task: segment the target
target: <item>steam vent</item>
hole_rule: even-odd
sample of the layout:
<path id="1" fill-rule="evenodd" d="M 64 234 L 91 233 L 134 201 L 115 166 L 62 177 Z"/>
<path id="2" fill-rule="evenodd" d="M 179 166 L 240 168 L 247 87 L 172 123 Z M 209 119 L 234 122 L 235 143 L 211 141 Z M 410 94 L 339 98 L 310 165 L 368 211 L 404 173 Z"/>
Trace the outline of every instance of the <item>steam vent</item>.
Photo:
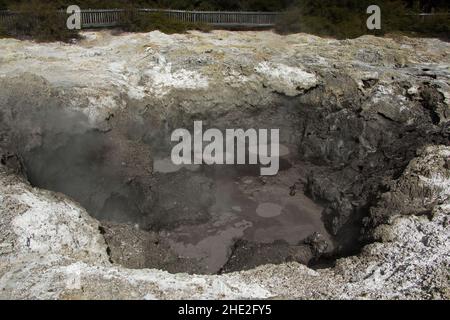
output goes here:
<path id="1" fill-rule="evenodd" d="M 158 31 L 131 33 L 102 29 L 80 31 L 80 38 L 69 43 L 0 38 L 0 299 L 450 299 L 450 254 L 450 44 L 443 39 L 402 36 L 378 37 L 367 35 L 344 41 L 301 33 L 282 35 L 268 30 L 234 31 L 216 30 L 168 34 Z M 185 150 L 183 164 L 173 160 L 176 144 Z M 227 132 L 235 132 L 234 147 L 226 147 Z M 201 134 L 195 132 L 194 123 L 201 123 Z M 263 174 L 272 165 L 275 174 Z M 238 129 L 245 133 L 243 139 L 238 137 Z"/>

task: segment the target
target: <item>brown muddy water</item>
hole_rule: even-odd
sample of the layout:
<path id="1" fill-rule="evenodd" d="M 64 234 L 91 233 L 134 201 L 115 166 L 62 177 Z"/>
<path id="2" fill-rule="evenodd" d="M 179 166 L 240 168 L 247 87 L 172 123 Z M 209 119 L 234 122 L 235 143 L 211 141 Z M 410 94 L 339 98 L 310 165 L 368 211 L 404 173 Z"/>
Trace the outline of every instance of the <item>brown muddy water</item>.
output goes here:
<path id="1" fill-rule="evenodd" d="M 204 223 L 189 225 L 183 225 L 169 231 L 161 231 L 161 235 L 169 240 L 171 248 L 181 257 L 199 260 L 208 273 L 217 273 L 227 261 L 230 255 L 230 249 L 237 239 L 245 240 L 254 243 L 269 244 L 281 240 L 294 247 L 316 232 L 321 234 L 330 244 L 328 249 L 332 250 L 332 240 L 325 228 L 321 218 L 323 208 L 304 194 L 303 185 L 305 178 L 302 163 L 294 160 L 290 155 L 295 153 L 295 147 L 280 145 L 280 172 L 275 177 L 259 175 L 259 165 L 236 165 L 230 167 L 226 165 L 207 166 L 203 165 L 185 165 L 177 166 L 173 165 L 170 159 L 158 159 L 154 161 L 154 171 L 164 175 L 169 175 L 179 170 L 185 170 L 189 172 L 199 172 L 214 180 L 214 203 L 207 209 L 211 219 Z"/>

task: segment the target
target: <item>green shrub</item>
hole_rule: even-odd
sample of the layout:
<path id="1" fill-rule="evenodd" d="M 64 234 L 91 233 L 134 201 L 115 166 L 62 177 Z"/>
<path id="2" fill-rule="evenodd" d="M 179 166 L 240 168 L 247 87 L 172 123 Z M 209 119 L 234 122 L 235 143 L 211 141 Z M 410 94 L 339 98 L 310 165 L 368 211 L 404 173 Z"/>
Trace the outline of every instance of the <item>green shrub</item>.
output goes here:
<path id="1" fill-rule="evenodd" d="M 342 38 L 354 38 L 364 34 L 367 30 L 365 24 L 365 20 L 360 19 L 359 15 L 353 14 L 347 14 L 343 17 L 339 16 L 342 14 L 339 10 L 332 12 L 331 11 L 329 16 L 313 15 L 305 15 L 301 9 L 295 9 L 285 13 L 283 17 L 279 21 L 276 26 L 276 31 L 283 34 L 301 32 L 318 35 L 318 36 Z"/>
<path id="2" fill-rule="evenodd" d="M 321 36 L 328 36 L 341 39 L 346 38 L 354 38 L 365 34 L 380 35 L 396 32 L 409 33 L 413 32 L 422 35 L 430 35 L 449 34 L 450 23 L 448 15 L 435 16 L 423 18 L 413 15 L 419 12 L 412 9 L 407 9 L 404 1 L 392 0 L 380 0 L 376 1 L 372 0 L 326 0 L 320 1 L 306 0 L 302 0 L 290 9 L 285 12 L 277 24 L 276 29 L 279 33 L 287 33 L 304 32 L 314 34 Z M 366 13 L 367 7 L 372 4 L 380 5 L 381 11 L 382 30 L 368 30 L 366 26 L 366 21 L 368 17 Z"/>
<path id="3" fill-rule="evenodd" d="M 3 38 L 9 37 L 8 36 L 8 34 L 4 26 L 0 24 L 0 39 Z"/>
<path id="4" fill-rule="evenodd" d="M 410 17 L 410 28 L 404 28 L 400 31 L 409 32 L 413 32 L 420 36 L 435 36 L 442 37 L 448 39 L 450 35 L 450 15 L 434 15 L 436 16 L 414 17 Z"/>
<path id="5" fill-rule="evenodd" d="M 122 26 L 124 31 L 133 32 L 148 32 L 158 30 L 166 34 L 183 33 L 190 30 L 208 31 L 211 29 L 208 25 L 201 23 L 194 23 L 184 22 L 170 18 L 163 13 L 157 13 L 139 12 L 135 10 L 127 10 L 125 20 Z"/>
<path id="6" fill-rule="evenodd" d="M 40 42 L 55 41 L 60 41 L 67 42 L 75 38 L 79 38 L 79 33 L 75 30 L 69 30 L 66 26 L 67 14 L 63 11 L 59 11 L 53 6 L 47 5 L 37 1 L 31 1 L 12 8 L 18 13 L 14 18 L 12 22 L 4 26 L 4 32 L 10 36 L 22 39 L 32 39 Z"/>

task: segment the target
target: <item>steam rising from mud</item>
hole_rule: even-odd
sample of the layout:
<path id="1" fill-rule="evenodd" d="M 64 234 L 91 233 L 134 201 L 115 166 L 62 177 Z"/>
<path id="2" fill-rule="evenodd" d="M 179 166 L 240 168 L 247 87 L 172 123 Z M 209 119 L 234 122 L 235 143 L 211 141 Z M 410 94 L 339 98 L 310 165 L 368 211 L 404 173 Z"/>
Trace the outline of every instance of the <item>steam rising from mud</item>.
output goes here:
<path id="1" fill-rule="evenodd" d="M 85 207 L 89 213 L 99 220 L 135 224 L 141 228 L 158 232 L 178 256 L 202 261 L 202 272 L 217 273 L 227 261 L 233 244 L 239 239 L 253 243 L 269 244 L 275 241 L 283 241 L 285 247 L 296 246 L 314 232 L 327 233 L 320 219 L 322 208 L 305 197 L 293 197 L 292 188 L 300 179 L 298 164 L 294 166 L 295 158 L 288 158 L 291 153 L 287 146 L 279 145 L 282 152 L 280 174 L 272 178 L 259 177 L 260 165 L 210 166 L 196 165 L 175 167 L 165 155 L 169 155 L 167 129 L 149 128 L 145 131 L 140 123 L 131 121 L 117 130 L 100 130 L 91 126 L 86 116 L 80 111 L 69 110 L 56 105 L 47 104 L 38 108 L 24 103 L 12 113 L 4 112 L 2 116 L 1 129 L 9 138 L 2 140 L 2 148 L 10 154 L 18 154 L 24 173 L 34 186 L 60 192 L 71 197 Z"/>

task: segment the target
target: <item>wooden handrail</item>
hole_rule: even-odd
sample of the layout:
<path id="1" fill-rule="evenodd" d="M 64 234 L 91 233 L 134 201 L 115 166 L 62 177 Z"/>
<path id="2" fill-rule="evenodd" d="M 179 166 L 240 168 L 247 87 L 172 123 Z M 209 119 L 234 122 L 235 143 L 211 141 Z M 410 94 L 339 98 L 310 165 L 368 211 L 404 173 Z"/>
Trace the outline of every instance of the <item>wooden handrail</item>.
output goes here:
<path id="1" fill-rule="evenodd" d="M 270 27 L 275 25 L 277 18 L 282 12 L 266 12 L 252 11 L 248 12 L 234 11 L 203 11 L 183 10 L 161 9 L 144 9 L 136 9 L 137 12 L 150 13 L 160 13 L 165 14 L 172 19 L 187 22 L 203 23 L 211 25 L 224 27 L 229 26 L 237 27 L 241 26 L 246 27 Z M 105 27 L 111 27 L 119 25 L 123 20 L 123 16 L 119 13 L 127 12 L 127 9 L 81 9 L 82 27 L 86 28 Z M 13 11 L 4 11 L 0 13 L 0 18 L 7 16 L 13 16 L 21 13 Z M 65 13 L 65 10 L 59 10 L 60 13 Z"/>

